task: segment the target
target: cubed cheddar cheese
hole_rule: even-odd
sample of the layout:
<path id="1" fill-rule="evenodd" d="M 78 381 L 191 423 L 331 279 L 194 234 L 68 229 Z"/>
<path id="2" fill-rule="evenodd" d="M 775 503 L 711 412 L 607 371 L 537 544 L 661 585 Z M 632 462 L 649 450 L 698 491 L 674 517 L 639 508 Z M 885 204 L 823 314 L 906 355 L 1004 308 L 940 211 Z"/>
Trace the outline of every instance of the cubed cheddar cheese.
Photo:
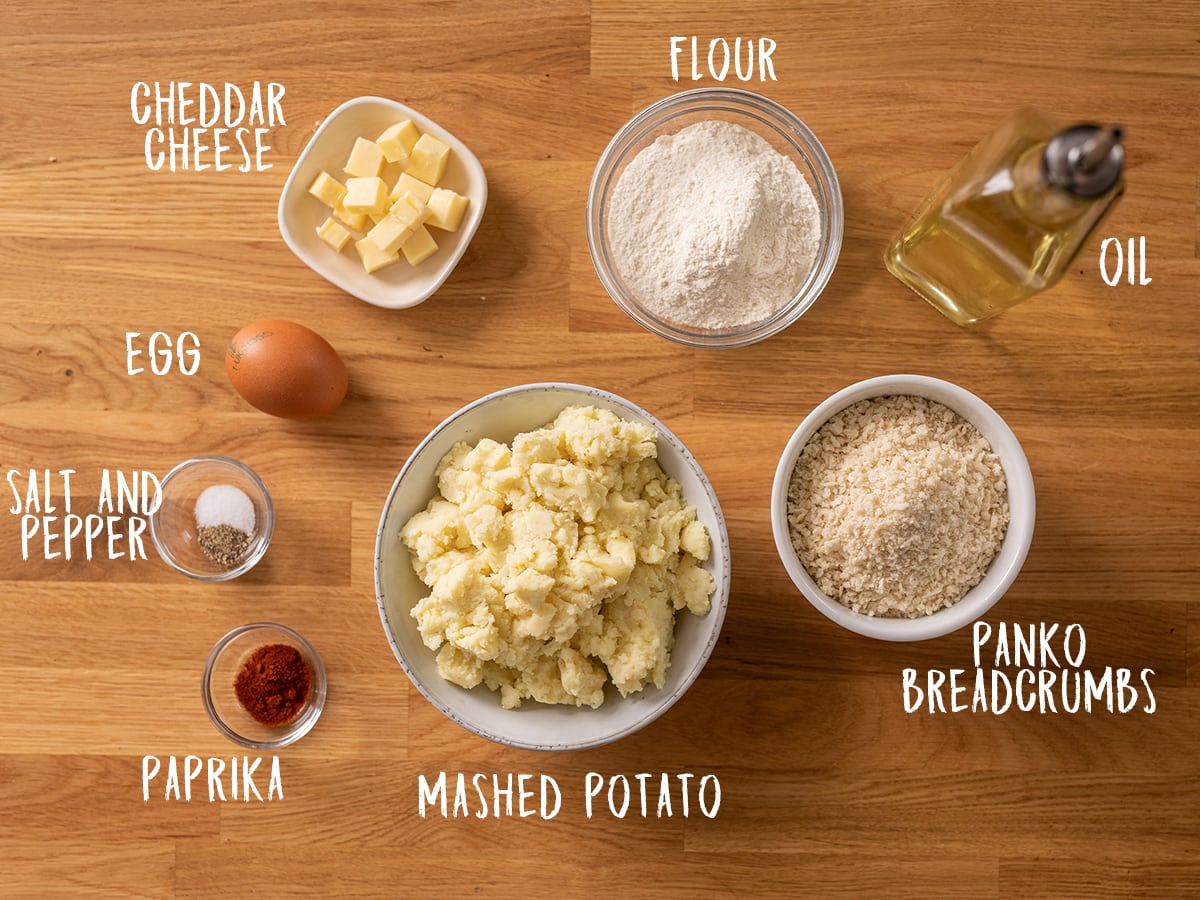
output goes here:
<path id="1" fill-rule="evenodd" d="M 387 191 L 386 184 L 378 176 L 373 177 L 355 177 L 347 180 L 347 193 L 342 202 L 343 207 L 350 213 L 358 213 L 368 215 L 380 215 L 387 209 Z"/>
<path id="2" fill-rule="evenodd" d="M 347 191 L 346 187 L 322 170 L 314 180 L 309 189 L 309 193 L 331 209 L 335 209 L 342 201 Z"/>
<path id="3" fill-rule="evenodd" d="M 393 203 L 407 192 L 411 192 L 424 203 L 428 204 L 429 200 L 434 188 L 404 171 L 398 178 L 396 183 L 388 197 Z"/>
<path id="4" fill-rule="evenodd" d="M 340 252 L 351 238 L 351 233 L 333 218 L 329 216 L 321 226 L 316 229 L 319 238 L 335 250 Z"/>
<path id="5" fill-rule="evenodd" d="M 444 173 L 450 154 L 450 149 L 447 145 L 431 135 L 427 133 L 421 135 L 414 146 L 409 158 L 406 171 L 414 177 L 432 186 L 436 186 Z"/>
<path id="6" fill-rule="evenodd" d="M 434 253 L 438 248 L 434 238 L 423 225 L 419 225 L 400 248 L 410 265 L 416 266 Z"/>
<path id="7" fill-rule="evenodd" d="M 334 210 L 334 217 L 347 226 L 352 229 L 360 232 L 364 230 L 367 217 L 364 213 L 352 213 L 346 210 L 344 206 L 339 204 Z"/>
<path id="8" fill-rule="evenodd" d="M 355 248 L 360 258 L 364 268 L 368 273 L 372 273 L 386 266 L 396 263 L 399 259 L 399 253 L 384 253 L 368 236 L 355 242 Z"/>
<path id="9" fill-rule="evenodd" d="M 411 229 L 415 229 L 423 224 L 429 216 L 427 205 L 410 192 L 407 192 L 392 204 L 389 214 L 399 220 Z"/>
<path id="10" fill-rule="evenodd" d="M 384 167 L 384 154 L 380 147 L 374 142 L 358 137 L 343 170 L 350 177 L 371 177 L 378 176 Z"/>
<path id="11" fill-rule="evenodd" d="M 436 187 L 432 192 L 427 204 L 429 215 L 428 224 L 443 230 L 451 232 L 457 231 L 468 206 L 468 198 L 451 190 Z"/>
<path id="12" fill-rule="evenodd" d="M 383 217 L 368 233 L 368 237 L 384 254 L 395 254 L 413 233 L 413 228 L 390 214 Z"/>
<path id="13" fill-rule="evenodd" d="M 410 118 L 388 127 L 375 141 L 388 163 L 400 162 L 408 158 L 420 135 L 419 131 Z"/>
<path id="14" fill-rule="evenodd" d="M 456 191 L 436 186 L 445 174 L 451 154 L 449 145 L 431 135 L 421 133 L 412 120 L 407 119 L 390 126 L 374 141 L 360 136 L 356 140 L 343 169 L 348 176 L 344 185 L 326 171 L 320 172 L 309 187 L 308 192 L 332 211 L 315 230 L 319 239 L 339 252 L 352 242 L 366 272 L 372 273 L 397 262 L 402 254 L 413 267 L 435 254 L 439 247 L 426 225 L 452 233 L 460 228 L 470 200 Z M 394 176 L 394 186 L 388 190 Z"/>

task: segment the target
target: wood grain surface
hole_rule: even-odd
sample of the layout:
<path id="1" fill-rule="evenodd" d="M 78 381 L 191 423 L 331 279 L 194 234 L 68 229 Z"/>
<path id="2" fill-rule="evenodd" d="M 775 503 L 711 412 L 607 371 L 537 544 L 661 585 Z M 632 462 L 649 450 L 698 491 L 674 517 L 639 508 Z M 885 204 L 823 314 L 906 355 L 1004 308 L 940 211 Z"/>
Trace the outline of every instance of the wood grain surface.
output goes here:
<path id="1" fill-rule="evenodd" d="M 279 521 L 264 563 L 233 584 L 193 584 L 151 559 L 21 559 L 19 516 L 0 512 L 0 889 L 3 897 L 478 896 L 1186 897 L 1200 895 L 1200 467 L 1200 320 L 1195 307 L 1200 263 L 1200 15 L 1191 0 L 1140 3 L 780 2 L 342 2 L 6 3 L 0 41 L 0 468 L 72 470 L 82 505 L 105 469 L 165 471 L 189 455 L 219 452 L 247 461 L 271 487 Z M 489 391 L 541 379 L 575 381 L 614 391 L 653 412 L 681 436 L 706 469 L 728 517 L 735 575 L 721 641 L 703 674 L 677 706 L 642 731 L 601 749 L 550 756 L 497 746 L 449 722 L 410 685 L 382 634 L 371 576 L 376 524 L 389 487 L 410 451 L 444 416 Z M 1024 445 L 1037 485 L 1037 533 L 1022 573 L 987 622 L 1081 624 L 1090 668 L 1153 669 L 1154 714 L 905 713 L 901 671 L 973 667 L 969 630 L 910 646 L 863 639 L 822 618 L 792 586 L 773 548 L 768 501 L 776 460 L 800 418 L 831 393 L 861 378 L 907 370 L 949 379 L 980 395 L 1008 421 Z M 674 91 L 715 81 L 670 80 L 669 36 L 771 37 L 777 81 L 747 84 L 794 110 L 824 142 L 841 178 L 847 222 L 840 262 L 823 297 L 787 332 L 741 350 L 694 352 L 642 332 L 608 299 L 591 266 L 583 228 L 587 181 L 610 136 L 639 108 Z M 896 283 L 881 265 L 885 246 L 937 177 L 1014 108 L 1031 103 L 1069 119 L 1118 121 L 1128 128 L 1128 194 L 1058 287 L 972 332 L 958 329 Z M 408 311 L 379 310 L 342 293 L 298 262 L 279 237 L 275 208 L 287 172 L 323 117 L 347 98 L 387 96 L 420 110 L 470 145 L 487 170 L 491 197 L 479 232 L 455 274 L 429 302 Z M 287 799 L 266 803 L 142 800 L 142 757 L 240 756 L 210 725 L 200 701 L 200 669 L 214 641 L 234 625 L 267 618 L 293 626 L 315 643 L 329 672 L 329 703 L 313 733 L 279 754 Z M 281 82 L 286 123 L 271 130 L 265 172 L 149 172 L 128 98 L 136 81 Z M 338 413 L 312 424 L 271 419 L 243 403 L 224 375 L 223 346 L 241 325 L 272 316 L 312 325 L 339 350 L 350 371 L 351 393 Z M 549 774 L 564 791 L 557 818 L 420 818 L 417 779 L 440 772 Z M 585 773 L 715 774 L 723 792 L 717 817 L 583 815 Z M 195 332 L 203 354 L 197 375 L 126 375 L 125 333 Z M 1097 267 L 1101 237 L 1147 237 L 1149 286 L 1104 285 Z"/>

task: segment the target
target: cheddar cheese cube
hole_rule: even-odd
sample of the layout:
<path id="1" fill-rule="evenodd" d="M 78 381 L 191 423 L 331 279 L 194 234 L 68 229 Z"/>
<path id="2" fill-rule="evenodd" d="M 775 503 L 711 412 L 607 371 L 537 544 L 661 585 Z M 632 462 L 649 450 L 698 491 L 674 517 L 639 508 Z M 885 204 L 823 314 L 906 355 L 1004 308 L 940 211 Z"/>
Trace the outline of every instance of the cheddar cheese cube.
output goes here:
<path id="1" fill-rule="evenodd" d="M 469 198 L 450 189 L 436 187 L 448 168 L 451 150 L 448 144 L 429 134 L 422 134 L 412 120 L 406 119 L 387 127 L 374 142 L 358 136 L 343 169 L 347 176 L 344 185 L 326 171 L 320 172 L 309 187 L 309 192 L 332 211 L 315 230 L 319 239 L 340 253 L 351 242 L 367 274 L 397 263 L 401 254 L 415 267 L 437 252 L 439 246 L 426 225 L 450 232 L 458 230 L 469 207 Z"/>
<path id="2" fill-rule="evenodd" d="M 388 163 L 393 163 L 405 160 L 409 157 L 420 135 L 415 125 L 409 118 L 387 128 L 375 141 Z"/>
<path id="3" fill-rule="evenodd" d="M 389 200 L 394 202 L 407 192 L 411 192 L 424 203 L 428 203 L 434 188 L 414 177 L 410 173 L 406 172 L 400 175 L 394 187 L 389 195 Z"/>
<path id="4" fill-rule="evenodd" d="M 395 254 L 413 233 L 413 229 L 394 216 L 389 214 L 383 217 L 368 233 L 368 237 L 384 254 Z"/>
<path id="5" fill-rule="evenodd" d="M 429 213 L 428 224 L 443 230 L 451 232 L 457 231 L 468 206 L 468 198 L 451 190 L 436 187 L 432 192 L 431 196 L 427 203 L 427 208 Z"/>
<path id="6" fill-rule="evenodd" d="M 372 273 L 384 267 L 399 262 L 399 253 L 385 253 L 368 237 L 356 241 L 354 246 L 367 273 Z"/>
<path id="7" fill-rule="evenodd" d="M 352 229 L 360 232 L 364 230 L 367 216 L 361 213 L 352 213 L 346 210 L 344 206 L 339 204 L 334 210 L 334 217 L 347 226 Z"/>
<path id="8" fill-rule="evenodd" d="M 347 188 L 323 170 L 314 180 L 307 191 L 331 209 L 338 207 L 347 192 Z"/>
<path id="9" fill-rule="evenodd" d="M 412 231 L 411 237 L 402 244 L 401 250 L 410 264 L 416 266 L 434 253 L 438 248 L 434 238 L 422 224 Z"/>
<path id="10" fill-rule="evenodd" d="M 347 194 L 341 203 L 348 212 L 368 215 L 372 214 L 379 215 L 387 209 L 387 188 L 383 180 L 377 177 L 354 177 L 347 180 Z"/>
<path id="11" fill-rule="evenodd" d="M 425 204 L 411 192 L 407 192 L 392 204 L 389 213 L 411 229 L 415 229 L 423 224 L 429 216 L 429 211 Z"/>
<path id="12" fill-rule="evenodd" d="M 329 216 L 316 231 L 319 238 L 335 250 L 340 252 L 351 238 L 351 233 L 333 218 Z"/>
<path id="13" fill-rule="evenodd" d="M 450 154 L 450 147 L 426 132 L 418 139 L 411 152 L 406 171 L 414 177 L 435 187 L 444 173 Z"/>
<path id="14" fill-rule="evenodd" d="M 384 167 L 384 154 L 380 147 L 374 142 L 358 137 L 343 170 L 348 175 L 354 177 L 371 177 L 378 176 Z"/>

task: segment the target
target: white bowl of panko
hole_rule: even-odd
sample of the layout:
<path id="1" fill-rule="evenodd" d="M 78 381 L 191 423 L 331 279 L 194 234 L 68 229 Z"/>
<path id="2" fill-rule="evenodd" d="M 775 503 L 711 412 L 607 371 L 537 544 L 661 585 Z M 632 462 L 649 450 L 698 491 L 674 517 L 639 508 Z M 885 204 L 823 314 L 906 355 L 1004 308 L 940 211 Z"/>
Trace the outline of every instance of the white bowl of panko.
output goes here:
<path id="1" fill-rule="evenodd" d="M 416 688 L 446 717 L 486 739 L 525 750 L 573 750 L 603 745 L 643 728 L 671 707 L 699 676 L 719 637 L 729 594 L 730 558 L 728 535 L 717 497 L 695 457 L 661 421 L 630 401 L 594 387 L 543 382 L 504 389 L 468 404 L 437 426 L 408 457 L 387 498 L 377 534 L 375 568 L 377 600 L 385 633 L 397 658 Z"/>

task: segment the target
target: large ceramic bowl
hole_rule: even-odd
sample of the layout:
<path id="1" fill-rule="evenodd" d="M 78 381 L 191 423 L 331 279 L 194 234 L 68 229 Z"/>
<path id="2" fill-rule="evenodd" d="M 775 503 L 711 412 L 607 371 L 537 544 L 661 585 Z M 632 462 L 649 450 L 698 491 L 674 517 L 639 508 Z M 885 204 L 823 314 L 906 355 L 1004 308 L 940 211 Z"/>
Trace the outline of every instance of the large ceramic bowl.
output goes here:
<path id="1" fill-rule="evenodd" d="M 646 330 L 678 343 L 701 348 L 731 348 L 759 342 L 791 326 L 810 308 L 830 280 L 841 249 L 844 220 L 843 200 L 834 166 L 819 140 L 800 118 L 775 101 L 755 93 L 727 88 L 701 88 L 672 95 L 652 104 L 622 126 L 599 159 L 588 190 L 586 229 L 590 254 L 599 279 L 617 306 Z M 808 274 L 794 294 L 770 317 L 724 329 L 701 329 L 666 320 L 655 314 L 635 291 L 615 260 L 609 222 L 613 192 L 627 166 L 646 148 L 660 138 L 674 134 L 691 125 L 710 120 L 733 122 L 763 137 L 776 150 L 793 162 L 813 192 L 821 217 L 819 250 Z M 648 203 L 671 203 L 670 197 L 649 199 Z M 721 172 L 708 172 L 698 176 L 721 179 Z"/>
<path id="2" fill-rule="evenodd" d="M 1018 575 L 1032 540 L 1035 516 L 1035 495 L 1031 472 L 1020 443 L 1005 421 L 987 404 L 969 391 L 946 381 L 925 376 L 902 374 L 869 379 L 852 385 L 830 396 L 803 420 L 790 439 L 779 461 L 772 490 L 771 517 L 777 551 L 794 584 L 816 609 L 841 626 L 865 636 L 894 641 L 916 641 L 947 634 L 979 619 L 1003 596 Z M 861 400 L 894 395 L 921 396 L 945 405 L 975 426 L 997 454 L 1005 474 L 1011 519 L 999 551 L 981 581 L 952 606 L 919 618 L 872 617 L 854 611 L 822 592 L 800 561 L 791 541 L 788 520 L 788 487 L 799 456 L 806 444 L 827 420 L 843 409 Z"/>
<path id="3" fill-rule="evenodd" d="M 571 384 L 549 383 L 519 386 L 494 393 L 463 407 L 435 428 L 413 452 L 396 479 L 382 513 L 376 541 L 375 574 L 378 605 L 385 633 L 399 662 L 417 689 L 448 718 L 481 736 L 511 747 L 542 750 L 580 749 L 605 744 L 642 728 L 671 707 L 698 677 L 719 637 L 729 593 L 730 554 L 728 536 L 717 497 L 696 459 L 670 430 L 642 408 L 607 391 Z M 502 709 L 499 696 L 482 685 L 470 691 L 442 679 L 437 672 L 434 653 L 423 644 L 410 610 L 429 591 L 413 571 L 408 550 L 400 543 L 400 529 L 412 515 L 424 509 L 437 490 L 435 471 L 444 454 L 460 441 L 475 443 L 484 437 L 507 443 L 516 435 L 549 424 L 566 406 L 592 405 L 653 426 L 658 432 L 658 459 L 665 473 L 680 483 L 685 500 L 695 507 L 712 540 L 712 553 L 705 565 L 716 585 L 710 612 L 701 618 L 683 610 L 676 615 L 675 642 L 664 688 L 649 687 L 624 699 L 610 686 L 604 703 L 598 710 L 527 702 L 515 710 Z"/>

